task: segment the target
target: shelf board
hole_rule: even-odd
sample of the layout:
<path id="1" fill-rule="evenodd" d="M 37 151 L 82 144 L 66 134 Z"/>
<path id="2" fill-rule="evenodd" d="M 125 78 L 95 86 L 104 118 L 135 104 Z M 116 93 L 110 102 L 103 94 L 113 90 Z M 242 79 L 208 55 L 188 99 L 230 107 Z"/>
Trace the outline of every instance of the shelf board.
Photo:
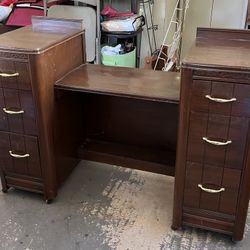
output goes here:
<path id="1" fill-rule="evenodd" d="M 180 86 L 180 72 L 167 72 L 139 69 L 120 67 L 113 67 L 107 66 L 86 64 L 88 65 L 82 65 L 70 72 L 61 79 L 55 83 L 55 88 L 63 90 L 74 91 L 85 93 L 92 93 L 113 96 L 123 97 L 170 103 L 179 104 Z"/>
<path id="2" fill-rule="evenodd" d="M 152 172 L 174 176 L 175 162 L 175 152 L 165 150 L 161 150 L 136 146 L 122 144 L 104 141 L 100 141 L 87 139 L 81 146 L 78 151 L 78 156 L 82 159 L 90 160 L 100 162 L 104 162 L 110 164 L 117 165 L 130 168 L 138 169 L 147 171 Z"/>

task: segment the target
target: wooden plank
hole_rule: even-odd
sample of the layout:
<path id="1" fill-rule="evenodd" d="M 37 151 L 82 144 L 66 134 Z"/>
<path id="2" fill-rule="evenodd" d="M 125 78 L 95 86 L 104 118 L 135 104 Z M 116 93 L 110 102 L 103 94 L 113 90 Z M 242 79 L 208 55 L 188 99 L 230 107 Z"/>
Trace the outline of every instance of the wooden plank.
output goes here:
<path id="1" fill-rule="evenodd" d="M 201 183 L 202 177 L 202 165 L 198 163 L 188 162 L 186 164 L 186 176 L 184 194 L 184 200 L 183 204 L 185 207 L 198 208 L 199 208 L 200 200 L 200 194 L 201 192 L 197 185 L 200 183 Z"/>
<path id="2" fill-rule="evenodd" d="M 236 214 L 237 204 L 238 200 L 239 186 L 241 182 L 241 171 L 239 170 L 233 169 L 229 169 L 225 168 L 223 178 L 222 185 L 227 191 L 228 192 L 223 192 L 221 195 L 219 211 L 225 213 L 234 215 Z"/>
<path id="3" fill-rule="evenodd" d="M 245 42 L 250 41 L 250 32 L 249 30 L 239 29 L 231 29 L 209 28 L 197 28 L 197 39 L 204 38 L 214 40 L 212 39 L 224 40 L 222 41 L 229 40 L 245 40 Z"/>
<path id="4" fill-rule="evenodd" d="M 91 93 L 97 93 L 105 95 L 121 96 L 139 99 L 146 99 L 154 101 L 154 100 L 173 103 L 179 103 L 180 83 L 180 74 L 177 72 L 158 72 L 153 71 L 120 67 L 109 67 L 101 65 L 93 65 L 89 64 L 87 65 L 82 65 L 68 74 L 63 78 L 55 83 L 55 87 L 58 89 L 70 90 L 75 91 Z"/>
<path id="5" fill-rule="evenodd" d="M 120 166 L 158 173 L 174 176 L 175 152 L 162 151 L 156 150 L 149 148 L 135 147 L 137 146 L 118 144 L 120 143 L 114 143 L 102 141 L 88 141 L 79 148 L 78 153 L 79 158 L 89 160 L 100 162 L 104 162 L 110 164 L 114 164 Z"/>

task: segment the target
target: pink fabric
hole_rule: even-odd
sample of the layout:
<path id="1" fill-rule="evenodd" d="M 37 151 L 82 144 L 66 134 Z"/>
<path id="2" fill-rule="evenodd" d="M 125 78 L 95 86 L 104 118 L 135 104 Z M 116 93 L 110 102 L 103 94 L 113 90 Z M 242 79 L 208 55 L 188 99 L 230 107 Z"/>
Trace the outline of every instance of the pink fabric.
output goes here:
<path id="1" fill-rule="evenodd" d="M 6 22 L 6 25 L 20 26 L 24 26 L 31 25 L 31 17 L 34 16 L 42 16 L 44 15 L 44 11 L 43 8 L 36 8 L 36 6 L 43 7 L 43 1 L 39 0 L 34 3 L 30 2 L 32 6 L 28 7 L 24 7 L 14 6 L 14 8 L 11 13 Z M 57 1 L 49 2 L 48 4 L 48 8 L 49 7 L 53 5 L 59 4 L 63 2 L 63 0 L 59 0 Z M 30 0 L 26 0 L 28 1 L 21 0 L 19 3 L 19 1 L 16 3 L 21 4 L 25 2 L 25 3 L 29 3 Z M 31 0 L 31 1 L 35 1 L 33 0 Z"/>
<path id="2" fill-rule="evenodd" d="M 4 0 L 0 2 L 0 6 L 8 6 L 6 7 L 10 6 L 10 5 L 15 3 L 17 1 L 15 0 Z"/>
<path id="3" fill-rule="evenodd" d="M 18 0 L 15 2 L 19 4 L 20 3 L 36 3 L 41 0 Z"/>
<path id="4" fill-rule="evenodd" d="M 111 5 L 106 5 L 101 12 L 101 15 L 104 16 L 109 17 L 107 18 L 120 17 L 126 17 L 134 15 L 135 14 L 131 12 L 119 13 L 118 12 L 118 11 L 110 6 Z"/>
<path id="5" fill-rule="evenodd" d="M 26 8 L 15 8 L 9 17 L 6 23 L 7 25 L 22 26 L 30 25 L 31 23 L 31 17 L 34 16 L 42 16 L 44 15 L 44 11 L 42 9 Z"/>

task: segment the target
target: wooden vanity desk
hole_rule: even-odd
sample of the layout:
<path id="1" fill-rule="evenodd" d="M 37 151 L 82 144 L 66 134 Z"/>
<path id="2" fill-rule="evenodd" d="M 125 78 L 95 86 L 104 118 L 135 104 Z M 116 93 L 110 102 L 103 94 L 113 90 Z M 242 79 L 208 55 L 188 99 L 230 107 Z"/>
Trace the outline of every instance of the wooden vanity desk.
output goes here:
<path id="1" fill-rule="evenodd" d="M 242 240 L 247 213 L 250 191 L 250 135 L 249 131 L 250 111 L 250 31 L 210 29 L 198 29 L 197 39 L 188 57 L 184 60 L 181 74 L 174 72 L 164 72 L 87 64 L 85 59 L 84 32 L 77 22 L 64 20 L 61 27 L 52 27 L 58 31 L 63 30 L 63 34 L 50 31 L 37 31 L 42 27 L 51 26 L 38 24 L 48 21 L 39 17 L 32 27 L 22 28 L 0 36 L 0 175 L 4 193 L 11 187 L 43 194 L 47 202 L 56 197 L 59 186 L 81 159 L 101 162 L 175 176 L 174 214 L 172 228 L 176 229 L 186 225 L 207 229 L 231 235 L 234 240 Z M 54 23 L 53 18 L 48 24 Z"/>

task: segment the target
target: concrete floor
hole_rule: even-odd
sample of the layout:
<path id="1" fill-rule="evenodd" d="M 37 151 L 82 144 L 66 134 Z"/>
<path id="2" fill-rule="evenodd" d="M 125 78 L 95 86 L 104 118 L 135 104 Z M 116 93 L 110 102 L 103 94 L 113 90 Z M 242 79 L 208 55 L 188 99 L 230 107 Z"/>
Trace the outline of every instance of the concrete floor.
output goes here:
<path id="1" fill-rule="evenodd" d="M 0 250 L 79 250 L 112 249 L 129 250 L 186 249 L 240 249 L 245 250 L 250 249 L 250 235 L 249 231 L 250 220 L 248 219 L 244 240 L 236 244 L 232 243 L 229 237 L 220 234 L 189 228 L 179 231 L 174 231 L 170 229 L 172 213 L 173 185 L 175 179 L 165 176 L 103 164 L 82 161 L 60 190 L 57 199 L 50 205 L 45 204 L 41 196 L 27 192 L 11 189 L 7 195 L 0 192 Z"/>

